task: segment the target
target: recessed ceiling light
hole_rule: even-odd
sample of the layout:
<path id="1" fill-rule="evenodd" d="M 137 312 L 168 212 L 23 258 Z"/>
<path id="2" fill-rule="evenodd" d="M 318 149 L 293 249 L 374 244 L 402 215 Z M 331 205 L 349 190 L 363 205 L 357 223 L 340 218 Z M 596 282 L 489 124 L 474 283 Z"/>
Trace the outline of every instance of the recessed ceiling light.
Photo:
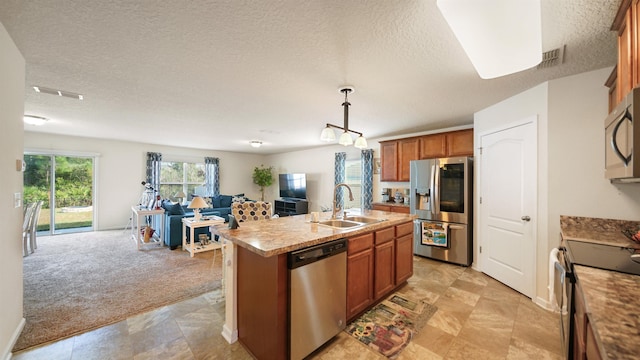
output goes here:
<path id="1" fill-rule="evenodd" d="M 45 124 L 49 119 L 43 117 L 32 115 L 24 115 L 23 119 L 24 123 L 29 125 L 40 126 Z"/>
<path id="2" fill-rule="evenodd" d="M 262 144 L 262 141 L 254 140 L 253 139 L 250 143 L 251 146 L 255 148 L 259 148 Z"/>

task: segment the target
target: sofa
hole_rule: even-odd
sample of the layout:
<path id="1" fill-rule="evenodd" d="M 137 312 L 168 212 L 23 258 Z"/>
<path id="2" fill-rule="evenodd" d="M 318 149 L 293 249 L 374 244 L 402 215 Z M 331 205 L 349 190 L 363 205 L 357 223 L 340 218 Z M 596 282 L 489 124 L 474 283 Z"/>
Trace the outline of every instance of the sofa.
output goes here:
<path id="1" fill-rule="evenodd" d="M 165 218 L 164 241 L 166 246 L 173 250 L 182 245 L 182 218 L 187 217 L 193 217 L 194 213 L 192 209 L 188 209 L 187 205 L 175 204 L 170 201 L 166 200 L 161 203 L 165 211 Z M 212 207 L 200 209 L 200 213 L 204 216 L 209 215 L 215 215 L 223 218 L 228 222 L 228 216 L 231 212 L 231 207 L 233 198 L 245 200 L 242 193 L 237 195 L 220 195 L 213 197 L 203 197 Z M 194 235 L 204 234 L 211 235 L 208 227 L 194 229 Z M 187 233 L 187 240 L 190 241 L 188 231 Z"/>

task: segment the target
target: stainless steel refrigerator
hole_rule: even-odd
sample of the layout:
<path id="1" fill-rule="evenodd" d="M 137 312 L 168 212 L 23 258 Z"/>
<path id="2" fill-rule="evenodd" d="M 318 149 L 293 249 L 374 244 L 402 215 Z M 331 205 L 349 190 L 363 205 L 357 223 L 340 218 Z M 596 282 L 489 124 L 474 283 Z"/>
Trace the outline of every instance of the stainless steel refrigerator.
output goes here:
<path id="1" fill-rule="evenodd" d="M 414 225 L 414 254 L 467 266 L 471 265 L 473 258 L 473 238 L 472 234 L 473 206 L 473 157 L 453 157 L 410 161 L 410 203 L 411 213 L 417 215 Z"/>

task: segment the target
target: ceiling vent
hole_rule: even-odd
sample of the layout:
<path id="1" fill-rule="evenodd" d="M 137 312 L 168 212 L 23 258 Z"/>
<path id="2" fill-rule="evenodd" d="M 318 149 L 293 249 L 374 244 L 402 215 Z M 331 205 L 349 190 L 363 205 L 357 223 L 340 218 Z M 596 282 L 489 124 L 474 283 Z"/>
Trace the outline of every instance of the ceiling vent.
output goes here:
<path id="1" fill-rule="evenodd" d="M 40 86 L 33 86 L 34 90 L 39 93 L 43 93 L 52 95 L 66 97 L 75 99 L 79 100 L 83 100 L 83 95 L 66 91 L 49 88 Z"/>
<path id="2" fill-rule="evenodd" d="M 537 69 L 547 68 L 562 64 L 564 59 L 564 54 L 566 46 L 567 45 L 563 45 L 562 47 L 551 50 L 543 53 L 542 56 L 542 61 L 537 65 Z"/>

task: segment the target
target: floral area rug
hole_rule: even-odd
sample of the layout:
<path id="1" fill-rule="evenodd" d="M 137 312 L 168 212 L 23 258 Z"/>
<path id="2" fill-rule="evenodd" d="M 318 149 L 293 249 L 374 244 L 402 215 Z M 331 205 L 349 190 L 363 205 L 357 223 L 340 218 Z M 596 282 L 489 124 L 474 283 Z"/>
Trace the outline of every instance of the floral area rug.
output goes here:
<path id="1" fill-rule="evenodd" d="M 432 315 L 437 311 L 437 307 L 420 300 L 412 299 L 401 293 L 395 293 L 364 314 L 348 326 L 345 331 L 370 348 L 391 359 L 396 358 L 402 350 L 406 347 L 413 337 L 427 322 Z"/>

